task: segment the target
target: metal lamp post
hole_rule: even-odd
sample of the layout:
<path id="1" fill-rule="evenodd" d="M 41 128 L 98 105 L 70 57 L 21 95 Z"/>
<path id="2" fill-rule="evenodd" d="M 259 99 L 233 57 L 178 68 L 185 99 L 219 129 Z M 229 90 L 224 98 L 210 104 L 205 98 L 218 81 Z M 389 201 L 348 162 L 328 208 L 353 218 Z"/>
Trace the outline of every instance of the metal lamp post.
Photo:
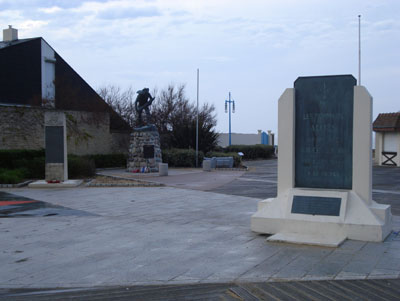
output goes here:
<path id="1" fill-rule="evenodd" d="M 228 105 L 229 103 L 229 147 L 231 144 L 231 103 L 232 105 L 232 113 L 235 113 L 235 104 L 234 100 L 231 100 L 231 92 L 229 92 L 229 99 L 227 100 L 225 100 L 225 113 L 227 113 L 228 111 Z"/>

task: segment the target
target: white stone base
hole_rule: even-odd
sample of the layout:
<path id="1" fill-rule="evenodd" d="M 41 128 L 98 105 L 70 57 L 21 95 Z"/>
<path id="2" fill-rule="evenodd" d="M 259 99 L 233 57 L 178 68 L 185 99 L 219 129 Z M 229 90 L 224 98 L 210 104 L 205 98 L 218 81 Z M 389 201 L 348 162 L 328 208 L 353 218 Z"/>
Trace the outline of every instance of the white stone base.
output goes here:
<path id="1" fill-rule="evenodd" d="M 373 201 L 369 206 L 353 191 L 341 191 L 310 189 L 301 189 L 295 188 L 289 190 L 279 198 L 272 198 L 261 201 L 258 205 L 258 211 L 251 217 L 251 228 L 254 232 L 270 234 L 278 234 L 270 237 L 270 241 L 282 241 L 294 243 L 300 243 L 330 246 L 337 246 L 346 239 L 381 242 L 390 234 L 392 227 L 392 218 L 389 204 L 385 205 L 379 204 Z M 293 195 L 334 197 L 341 198 L 341 206 L 339 216 L 314 215 L 291 213 L 293 199 Z"/>
<path id="2" fill-rule="evenodd" d="M 159 163 L 159 176 L 168 176 L 168 163 Z"/>
<path id="3" fill-rule="evenodd" d="M 346 240 L 346 237 L 340 234 L 335 236 L 335 235 L 328 237 L 324 235 L 317 235 L 315 234 L 311 235 L 303 234 L 295 233 L 297 234 L 289 233 L 278 233 L 267 238 L 267 241 L 276 242 L 284 242 L 298 244 L 315 245 L 327 247 L 337 247 Z"/>
<path id="4" fill-rule="evenodd" d="M 69 188 L 76 187 L 82 184 L 83 180 L 70 180 L 64 181 L 60 183 L 48 183 L 44 180 L 41 180 L 30 183 L 28 186 L 30 188 Z"/>

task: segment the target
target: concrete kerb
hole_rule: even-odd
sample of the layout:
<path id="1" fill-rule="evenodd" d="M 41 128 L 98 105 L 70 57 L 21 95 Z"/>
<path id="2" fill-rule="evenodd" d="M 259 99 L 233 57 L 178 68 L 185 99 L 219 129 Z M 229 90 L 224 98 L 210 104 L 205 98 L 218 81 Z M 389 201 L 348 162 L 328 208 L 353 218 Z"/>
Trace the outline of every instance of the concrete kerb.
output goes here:
<path id="1" fill-rule="evenodd" d="M 18 188 L 26 186 L 34 181 L 35 180 L 28 180 L 20 183 L 14 184 L 0 184 L 0 188 Z"/>
<path id="2" fill-rule="evenodd" d="M 141 180 L 142 179 L 124 177 L 100 173 L 96 173 L 97 176 L 101 176 L 117 180 L 125 180 L 135 182 L 140 182 L 138 183 L 95 183 L 97 184 L 93 183 L 92 184 L 93 180 L 90 181 L 84 186 L 89 187 L 127 187 L 125 186 L 132 187 L 161 187 L 166 186 L 162 183 L 152 182 Z"/>
<path id="3" fill-rule="evenodd" d="M 163 186 L 168 186 L 180 188 L 193 188 L 195 187 L 200 190 L 209 190 L 209 185 L 206 183 L 213 183 L 214 186 L 217 181 L 221 185 L 227 184 L 222 181 L 221 183 L 221 177 L 224 173 L 226 174 L 232 171 L 233 179 L 241 176 L 243 172 L 248 171 L 247 167 L 243 168 L 224 168 L 212 169 L 210 173 L 205 172 L 200 168 L 171 168 L 168 172 L 168 176 L 162 176 L 157 173 L 131 173 L 127 172 L 123 169 L 105 170 L 98 171 L 95 175 L 117 179 L 135 181 L 144 183 L 137 185 L 113 185 L 109 184 L 101 185 L 96 185 L 90 184 L 87 186 L 156 186 L 154 187 Z M 242 173 L 235 176 L 234 172 L 238 173 Z"/>

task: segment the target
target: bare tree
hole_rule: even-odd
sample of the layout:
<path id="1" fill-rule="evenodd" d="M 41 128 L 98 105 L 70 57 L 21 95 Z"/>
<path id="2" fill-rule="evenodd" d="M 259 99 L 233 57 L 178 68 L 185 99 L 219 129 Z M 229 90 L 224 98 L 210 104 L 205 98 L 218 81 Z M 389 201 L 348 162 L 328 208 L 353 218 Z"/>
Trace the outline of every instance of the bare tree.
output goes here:
<path id="1" fill-rule="evenodd" d="M 190 101 L 185 94 L 185 85 L 182 84 L 177 86 L 171 84 L 165 89 L 160 90 L 154 89 L 152 95 L 156 98 L 151 107 L 152 122 L 156 125 L 160 134 L 162 148 L 195 148 L 196 144 L 196 107 Z M 131 87 L 124 91 L 118 86 L 109 85 L 98 88 L 98 93 L 113 109 L 116 112 L 133 127 L 136 125 L 137 118 L 134 103 L 137 95 Z M 217 135 L 215 128 L 217 121 L 215 111 L 215 107 L 206 103 L 199 110 L 199 149 L 206 153 L 215 148 L 217 144 Z"/>
<path id="2" fill-rule="evenodd" d="M 108 86 L 103 86 L 98 89 L 97 92 L 104 101 L 132 127 L 135 125 L 136 116 L 135 115 L 135 108 L 134 104 L 135 98 L 135 93 L 131 87 L 123 91 L 119 86 L 111 85 L 106 85 Z"/>
<path id="3" fill-rule="evenodd" d="M 153 106 L 153 115 L 161 136 L 162 147 L 167 148 L 196 148 L 196 106 L 185 96 L 185 85 L 182 84 L 178 86 L 170 85 L 158 95 Z M 215 148 L 217 144 L 217 135 L 215 128 L 217 121 L 215 113 L 215 107 L 206 103 L 199 110 L 199 149 L 206 153 Z"/>

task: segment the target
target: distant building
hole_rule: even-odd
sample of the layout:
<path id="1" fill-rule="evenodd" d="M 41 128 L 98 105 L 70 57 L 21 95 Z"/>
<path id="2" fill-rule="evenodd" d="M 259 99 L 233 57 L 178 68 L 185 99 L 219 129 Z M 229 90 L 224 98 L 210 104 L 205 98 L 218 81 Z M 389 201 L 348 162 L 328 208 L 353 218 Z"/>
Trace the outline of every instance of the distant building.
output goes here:
<path id="1" fill-rule="evenodd" d="M 375 163 L 379 165 L 396 166 L 400 166 L 400 113 L 380 113 L 373 123 L 373 131 L 375 131 Z"/>
<path id="2" fill-rule="evenodd" d="M 274 145 L 274 134 L 270 131 L 267 133 L 259 129 L 257 134 L 232 133 L 231 134 L 231 145 L 252 145 L 259 144 L 270 145 Z M 218 137 L 218 146 L 225 147 L 229 145 L 229 133 L 220 133 Z"/>
<path id="3" fill-rule="evenodd" d="M 10 26 L 3 31 L 3 40 L 0 45 L 0 149 L 15 149 L 19 148 L 36 149 L 44 147 L 44 111 L 49 110 L 60 110 L 66 113 L 68 124 L 68 152 L 78 154 L 98 153 L 127 152 L 131 127 L 115 112 L 105 102 L 65 61 L 43 38 L 18 39 L 18 31 Z"/>

